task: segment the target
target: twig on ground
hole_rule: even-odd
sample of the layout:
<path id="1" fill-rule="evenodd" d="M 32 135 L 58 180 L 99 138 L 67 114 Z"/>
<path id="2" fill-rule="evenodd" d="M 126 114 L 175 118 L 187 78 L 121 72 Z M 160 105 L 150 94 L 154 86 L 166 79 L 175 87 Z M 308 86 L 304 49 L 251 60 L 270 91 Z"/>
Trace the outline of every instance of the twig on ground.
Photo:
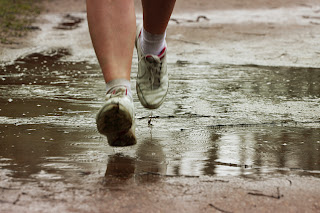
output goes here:
<path id="1" fill-rule="evenodd" d="M 200 45 L 200 43 L 196 42 L 189 41 L 180 39 L 171 39 L 173 40 L 185 43 L 197 45 Z"/>
<path id="2" fill-rule="evenodd" d="M 198 22 L 202 19 L 206 20 L 207 21 L 211 20 L 205 16 L 201 15 L 202 16 L 198 16 L 196 20 L 196 22 Z"/>
<path id="3" fill-rule="evenodd" d="M 320 19 L 320 16 L 309 16 L 305 15 L 301 17 L 304 17 L 302 18 L 309 19 Z"/>
<path id="4" fill-rule="evenodd" d="M 152 175 L 166 177 L 176 177 L 191 178 L 199 178 L 200 176 L 184 175 L 173 175 L 163 174 L 155 172 L 143 171 L 144 172 L 140 172 L 139 175 Z"/>
<path id="5" fill-rule="evenodd" d="M 200 182 L 222 182 L 227 183 L 230 181 L 223 180 L 216 179 L 212 180 L 204 180 Z"/>
<path id="6" fill-rule="evenodd" d="M 173 21 L 177 23 L 175 24 L 180 24 L 181 22 L 190 23 L 200 22 L 201 18 L 202 19 L 206 21 L 209 21 L 210 19 L 203 15 L 198 16 L 195 20 L 189 20 L 191 19 L 185 20 L 187 19 L 181 19 L 171 18 L 170 21 Z"/>
<path id="7" fill-rule="evenodd" d="M 224 213 L 233 213 L 228 211 L 227 211 L 215 206 L 216 205 L 214 205 L 210 203 L 209 206 L 212 207 L 217 210 Z"/>
<path id="8" fill-rule="evenodd" d="M 180 24 L 180 23 L 177 19 L 173 18 L 171 18 L 170 21 L 173 21 L 177 23 L 175 24 Z"/>
<path id="9" fill-rule="evenodd" d="M 13 203 L 13 205 L 16 205 L 17 202 L 19 202 L 21 195 L 22 194 L 19 194 L 16 199 Z"/>
<path id="10" fill-rule="evenodd" d="M 277 196 L 272 195 L 268 195 L 261 193 L 248 192 L 249 195 L 260 196 L 272 198 L 277 199 L 279 199 L 284 196 L 280 194 L 280 190 L 278 186 L 277 188 Z"/>
<path id="11" fill-rule="evenodd" d="M 1 190 L 21 190 L 17 188 L 12 188 L 4 187 L 0 187 Z"/>
<path id="12" fill-rule="evenodd" d="M 311 21 L 310 24 L 316 25 L 320 25 L 320 23 Z"/>

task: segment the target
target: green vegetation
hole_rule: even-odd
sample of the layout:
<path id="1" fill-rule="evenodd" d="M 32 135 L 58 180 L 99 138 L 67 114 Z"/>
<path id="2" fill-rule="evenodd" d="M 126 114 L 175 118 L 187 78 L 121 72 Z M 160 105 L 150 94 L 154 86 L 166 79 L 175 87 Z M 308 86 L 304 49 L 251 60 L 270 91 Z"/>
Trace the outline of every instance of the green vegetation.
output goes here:
<path id="1" fill-rule="evenodd" d="M 40 12 L 40 8 L 39 4 L 40 0 L 0 0 L 0 42 L 6 44 L 17 43 L 17 39 L 18 39 L 25 35 L 27 31 L 31 29 L 31 25 L 35 18 Z"/>

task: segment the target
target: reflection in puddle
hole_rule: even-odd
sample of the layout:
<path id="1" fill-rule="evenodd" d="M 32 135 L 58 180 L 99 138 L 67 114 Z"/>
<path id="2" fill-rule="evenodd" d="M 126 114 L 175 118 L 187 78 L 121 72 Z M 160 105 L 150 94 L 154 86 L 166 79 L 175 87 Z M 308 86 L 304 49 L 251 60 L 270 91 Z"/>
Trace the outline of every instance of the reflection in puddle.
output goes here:
<path id="1" fill-rule="evenodd" d="M 54 127 L 39 125 L 24 125 L 20 126 L 8 125 L 2 125 L 0 129 L 1 142 L 0 146 L 1 168 L 8 169 L 14 172 L 10 176 L 21 179 L 37 178 L 44 179 L 63 179 L 91 169 L 98 166 L 102 171 L 107 161 L 106 181 L 110 183 L 120 183 L 127 180 L 144 182 L 148 180 L 155 181 L 157 176 L 190 176 L 213 175 L 223 176 L 228 175 L 253 177 L 268 174 L 294 174 L 320 176 L 320 132 L 318 128 L 308 129 L 303 128 L 273 127 L 228 128 L 187 131 L 179 132 L 175 131 L 159 132 L 160 138 L 158 134 L 151 139 L 145 131 L 145 141 L 139 141 L 138 145 L 131 148 L 131 152 L 121 152 L 114 155 L 112 149 L 97 137 L 94 130 L 85 131 L 81 129 L 67 129 L 61 132 L 61 127 Z M 179 143 L 170 143 L 175 139 Z"/>
<path id="2" fill-rule="evenodd" d="M 265 127 L 235 128 L 227 128 L 185 131 L 171 138 L 178 141 L 180 137 L 180 143 L 170 144 L 170 141 L 160 141 L 164 148 L 167 162 L 167 174 L 174 175 L 233 175 L 250 176 L 279 173 L 284 173 L 306 174 L 320 176 L 320 157 L 319 153 L 320 147 L 320 132 L 318 128 L 314 128 L 310 129 L 289 127 L 269 126 Z M 164 131 L 161 136 L 163 138 Z M 170 137 L 170 135 L 165 136 Z"/>
<path id="3" fill-rule="evenodd" d="M 204 131 L 189 131 L 175 136 L 186 140 L 179 145 L 175 144 L 170 144 L 169 138 L 174 131 L 170 132 L 162 132 L 160 137 L 146 140 L 138 145 L 135 155 L 131 157 L 120 154 L 110 156 L 108 161 L 105 182 L 112 184 L 118 181 L 121 186 L 124 180 L 132 182 L 146 182 L 143 177 L 152 181 L 156 181 L 158 176 L 200 176 L 205 175 L 255 177 L 276 174 L 286 174 L 309 175 L 320 177 L 320 131 L 316 128 L 307 130 L 303 128 L 268 126 L 270 127 L 234 128 L 208 129 Z"/>
<path id="4" fill-rule="evenodd" d="M 101 143 L 94 143 L 96 136 L 95 130 L 73 129 L 62 127 L 56 127 L 44 124 L 45 125 L 0 125 L 0 136 L 1 140 L 0 147 L 0 159 L 9 159 L 5 165 L 1 165 L 1 167 L 13 171 L 12 177 L 21 179 L 28 179 L 31 177 L 52 177 L 56 178 L 58 176 L 69 175 L 68 173 L 72 173 L 80 170 L 80 169 L 78 164 L 82 161 L 73 162 L 74 155 L 78 155 L 89 146 L 91 150 L 101 149 L 104 145 Z M 80 141 L 82 141 L 81 147 L 75 144 Z M 90 145 L 86 144 L 85 141 L 90 142 Z"/>
<path id="5" fill-rule="evenodd" d="M 273 127 L 265 128 L 235 129 L 226 133 L 218 131 L 220 137 L 215 140 L 216 149 L 212 150 L 209 156 L 210 161 L 207 161 L 207 168 L 213 168 L 216 174 L 249 175 L 253 174 L 260 175 L 268 173 L 289 173 L 291 172 L 301 174 L 320 170 L 320 157 L 319 152 L 320 146 L 319 137 L 320 139 L 319 129 L 289 128 Z M 212 161 L 215 156 L 218 158 Z M 226 168 L 227 165 L 231 168 Z M 223 172 L 224 168 L 227 171 Z"/>
<path id="6" fill-rule="evenodd" d="M 316 68 L 266 67 L 256 66 L 219 66 L 208 63 L 200 64 L 185 63 L 169 64 L 171 72 L 171 85 L 167 100 L 160 109 L 153 111 L 152 128 L 148 124 L 149 111 L 143 109 L 134 93 L 136 116 L 138 145 L 124 149 L 109 147 L 104 138 L 97 133 L 94 118 L 97 111 L 104 101 L 104 83 L 98 66 L 82 62 L 74 62 L 66 61 L 66 57 L 71 54 L 68 49 L 57 49 L 39 53 L 33 53 L 17 59 L 14 64 L 0 66 L 0 162 L 1 174 L 19 180 L 80 180 L 82 175 L 98 174 L 101 178 L 105 173 L 104 184 L 109 186 L 126 182 L 145 183 L 158 181 L 161 176 L 172 176 L 230 175 L 252 177 L 268 174 L 290 174 L 309 175 L 320 177 L 320 148 L 319 113 L 320 88 L 317 83 L 320 79 L 320 70 Z M 138 64 L 133 63 L 133 71 Z M 133 90 L 136 83 L 132 80 Z"/>

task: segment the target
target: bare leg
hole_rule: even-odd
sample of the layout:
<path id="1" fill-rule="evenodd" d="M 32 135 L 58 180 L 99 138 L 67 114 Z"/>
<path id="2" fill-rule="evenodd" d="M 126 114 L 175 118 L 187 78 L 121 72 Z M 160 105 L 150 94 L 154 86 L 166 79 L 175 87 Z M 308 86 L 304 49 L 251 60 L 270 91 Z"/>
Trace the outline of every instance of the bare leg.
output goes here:
<path id="1" fill-rule="evenodd" d="M 143 23 L 144 29 L 148 32 L 152 34 L 162 34 L 165 32 L 173 10 L 176 0 L 141 0 L 143 8 Z"/>
<path id="2" fill-rule="evenodd" d="M 105 82 L 111 81 L 115 79 L 125 79 L 130 80 L 130 75 L 136 28 L 136 23 L 134 5 L 134 0 L 87 0 L 87 12 L 89 28 L 92 41 L 98 60 L 104 76 Z"/>

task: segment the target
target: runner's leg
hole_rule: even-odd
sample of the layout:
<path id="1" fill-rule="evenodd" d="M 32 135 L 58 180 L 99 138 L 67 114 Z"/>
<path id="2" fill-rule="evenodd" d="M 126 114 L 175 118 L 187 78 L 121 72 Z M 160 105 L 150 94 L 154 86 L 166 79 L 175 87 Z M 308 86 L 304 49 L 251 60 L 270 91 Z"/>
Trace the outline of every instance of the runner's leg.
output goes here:
<path id="1" fill-rule="evenodd" d="M 150 54 L 155 55 L 160 54 L 166 46 L 165 38 L 166 36 L 166 29 L 176 0 L 165 0 L 161 1 L 151 0 L 142 0 L 143 10 L 143 29 L 141 30 L 141 34 L 139 38 L 140 39 L 141 49 L 144 55 Z"/>
<path id="2" fill-rule="evenodd" d="M 104 76 L 105 82 L 109 82 L 115 79 L 125 79 L 130 80 L 130 75 L 136 28 L 134 1 L 130 0 L 87 0 L 87 9 L 88 23 L 92 42 Z"/>
<path id="3" fill-rule="evenodd" d="M 154 109 L 160 107 L 164 100 L 168 91 L 169 81 L 167 69 L 167 52 L 165 39 L 167 26 L 171 16 L 175 2 L 175 0 L 142 0 L 143 12 L 143 26 L 139 25 L 137 28 L 136 37 L 136 46 L 138 57 L 138 71 L 136 85 L 137 94 L 142 105 L 147 108 Z"/>
<path id="4" fill-rule="evenodd" d="M 135 127 L 134 108 L 130 86 L 130 75 L 136 28 L 134 4 L 133 0 L 87 0 L 87 12 L 89 29 L 93 45 L 106 83 L 107 91 L 106 101 L 99 111 L 96 117 L 97 130 L 108 138 L 108 143 L 112 146 L 128 146 L 136 143 L 135 134 Z"/>
<path id="5" fill-rule="evenodd" d="M 167 26 L 175 4 L 176 0 L 141 0 L 143 9 L 143 26 L 146 31 L 152 34 L 161 34 L 165 33 Z"/>

